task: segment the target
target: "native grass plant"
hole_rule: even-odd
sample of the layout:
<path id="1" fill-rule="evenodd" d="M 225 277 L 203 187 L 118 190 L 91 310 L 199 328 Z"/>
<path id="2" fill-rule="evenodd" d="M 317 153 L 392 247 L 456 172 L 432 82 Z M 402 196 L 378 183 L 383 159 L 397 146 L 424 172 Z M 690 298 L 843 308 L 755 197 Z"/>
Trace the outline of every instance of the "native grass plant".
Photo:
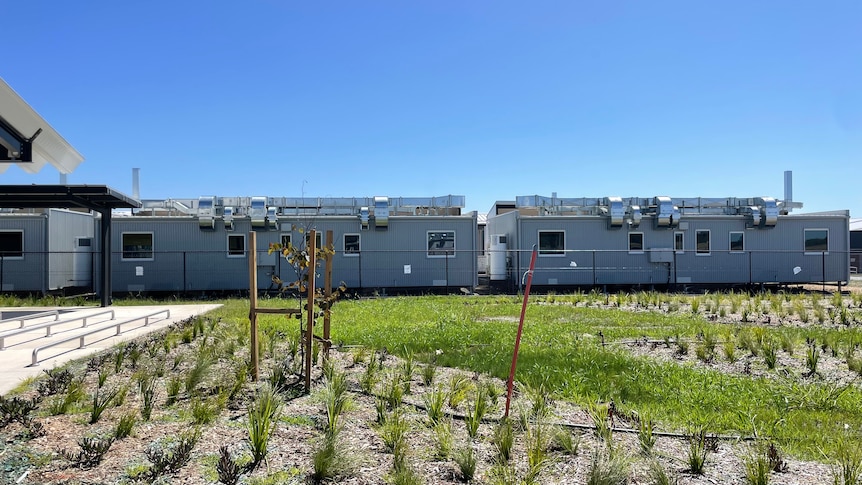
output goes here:
<path id="1" fill-rule="evenodd" d="M 508 463 L 511 459 L 515 436 L 512 422 L 509 418 L 504 418 L 495 426 L 491 440 L 492 445 L 495 451 L 495 458 L 497 463 Z"/>
<path id="2" fill-rule="evenodd" d="M 843 435 L 838 438 L 835 452 L 830 458 L 832 465 L 831 473 L 834 485 L 858 485 L 862 480 L 862 449 L 848 442 L 846 435 Z"/>
<path id="3" fill-rule="evenodd" d="M 669 474 L 663 465 L 658 460 L 654 459 L 649 462 L 649 468 L 647 474 L 651 484 L 656 485 L 678 485 L 679 481 L 677 477 Z"/>
<path id="4" fill-rule="evenodd" d="M 440 385 L 438 387 L 429 392 L 427 392 L 423 395 L 423 399 L 425 406 L 429 425 L 436 426 L 444 418 L 444 407 L 446 400 L 446 394 Z"/>
<path id="5" fill-rule="evenodd" d="M 651 414 L 647 413 L 643 413 L 638 421 L 638 441 L 641 453 L 648 456 L 651 455 L 656 441 L 656 437 L 654 433 L 655 427 Z"/>
<path id="6" fill-rule="evenodd" d="M 325 371 L 326 379 L 320 396 L 323 402 L 326 416 L 326 420 L 325 432 L 329 435 L 334 435 L 338 433 L 339 427 L 339 419 L 343 413 L 350 410 L 353 402 L 351 398 L 347 393 L 347 382 L 346 375 L 342 372 L 334 370 L 331 364 L 327 364 L 328 369 Z"/>
<path id="7" fill-rule="evenodd" d="M 126 413 L 120 417 L 114 429 L 113 437 L 117 440 L 130 436 L 137 421 L 135 413 Z"/>
<path id="8" fill-rule="evenodd" d="M 72 463 L 73 466 L 80 468 L 91 468 L 99 464 L 114 442 L 114 437 L 101 438 L 97 437 L 85 436 L 77 441 L 79 450 L 75 451 L 63 449 L 59 450 L 59 454 Z"/>
<path id="9" fill-rule="evenodd" d="M 551 440 L 551 427 L 544 419 L 539 419 L 530 426 L 526 432 L 525 441 L 528 464 L 525 481 L 529 483 L 535 483 L 539 475 L 547 465 L 550 459 L 548 451 Z"/>
<path id="10" fill-rule="evenodd" d="M 179 396 L 180 391 L 182 386 L 183 380 L 180 376 L 172 376 L 167 380 L 165 385 L 166 389 L 167 398 L 165 404 L 166 406 L 170 406 L 176 402 Z"/>
<path id="11" fill-rule="evenodd" d="M 445 460 L 449 458 L 452 452 L 453 443 L 452 428 L 451 420 L 447 419 L 441 421 L 435 425 L 433 429 L 434 445 L 433 455 L 436 459 Z"/>
<path id="12" fill-rule="evenodd" d="M 610 421 L 609 408 L 608 404 L 590 403 L 587 408 L 587 412 L 595 429 L 595 433 L 602 443 L 603 443 L 609 447 L 612 445 L 612 432 L 613 432 Z"/>
<path id="13" fill-rule="evenodd" d="M 463 447 L 458 449 L 454 454 L 454 461 L 456 462 L 461 479 L 465 482 L 469 482 L 474 478 L 478 461 L 477 454 L 472 443 L 468 443 Z"/>
<path id="14" fill-rule="evenodd" d="M 437 367 L 434 363 L 430 363 L 422 366 L 422 370 L 421 371 L 423 384 L 426 386 L 431 386 L 433 383 L 437 371 Z"/>
<path id="15" fill-rule="evenodd" d="M 144 421 L 149 421 L 151 417 L 153 408 L 155 403 L 156 389 L 156 379 L 152 376 L 146 376 L 139 381 L 139 389 L 141 396 L 141 415 Z"/>
<path id="16" fill-rule="evenodd" d="M 119 389 L 114 389 L 109 391 L 105 391 L 102 389 L 97 389 L 92 397 L 92 404 L 90 413 L 89 424 L 94 424 L 99 421 L 102 414 L 107 408 L 119 393 Z"/>
<path id="17" fill-rule="evenodd" d="M 380 429 L 380 435 L 385 447 L 388 452 L 394 452 L 399 446 L 403 446 L 410 426 L 409 423 L 404 416 L 402 411 L 399 409 L 392 412 L 386 419 Z"/>
<path id="18" fill-rule="evenodd" d="M 371 352 L 370 354 L 369 361 L 359 379 L 359 385 L 363 392 L 367 394 L 371 394 L 379 379 L 380 366 L 378 364 L 378 356 L 377 352 Z"/>
<path id="19" fill-rule="evenodd" d="M 728 335 L 726 339 L 722 342 L 722 349 L 724 357 L 729 363 L 733 363 L 737 360 L 736 351 L 736 343 L 731 335 Z"/>
<path id="20" fill-rule="evenodd" d="M 318 484 L 349 474 L 353 468 L 354 462 L 349 456 L 351 451 L 346 447 L 344 442 L 337 433 L 326 433 L 314 446 L 312 454 L 312 470 L 309 476 L 311 483 Z"/>
<path id="21" fill-rule="evenodd" d="M 567 455 L 574 456 L 578 454 L 580 443 L 580 435 L 575 435 L 565 426 L 558 425 L 554 427 L 551 438 L 550 449 L 556 451 L 560 451 Z"/>
<path id="22" fill-rule="evenodd" d="M 767 485 L 770 480 L 770 473 L 771 471 L 769 458 L 765 452 L 764 447 L 753 445 L 745 448 L 740 457 L 743 467 L 743 475 L 747 484 L 752 485 Z"/>
<path id="23" fill-rule="evenodd" d="M 281 402 L 275 390 L 267 385 L 263 385 L 259 388 L 253 401 L 247 407 L 248 416 L 247 427 L 248 434 L 247 441 L 252 457 L 252 468 L 256 467 L 265 459 L 269 449 L 269 442 L 277 423 L 281 407 Z"/>
<path id="24" fill-rule="evenodd" d="M 383 395 L 386 401 L 387 407 L 390 411 L 398 408 L 401 406 L 405 388 L 402 378 L 402 374 L 396 371 L 393 371 L 388 373 L 387 379 L 383 382 Z"/>
<path id="25" fill-rule="evenodd" d="M 626 485 L 629 481 L 629 472 L 630 464 L 627 458 L 619 451 L 614 451 L 610 448 L 599 448 L 594 451 L 588 471 L 586 485 Z"/>
<path id="26" fill-rule="evenodd" d="M 191 412 L 192 420 L 195 425 L 204 425 L 212 423 L 217 417 L 223 406 L 224 402 L 220 395 L 213 399 L 209 399 L 195 398 L 191 403 Z"/>
<path id="27" fill-rule="evenodd" d="M 688 472 L 700 475 L 704 473 L 704 470 L 710 449 L 710 444 L 707 435 L 706 428 L 702 426 L 698 426 L 690 429 L 687 438 L 688 442 L 687 457 Z"/>
<path id="28" fill-rule="evenodd" d="M 819 363 L 821 352 L 813 342 L 807 346 L 805 363 L 808 369 L 808 375 L 811 376 L 817 374 L 818 363 Z"/>
<path id="29" fill-rule="evenodd" d="M 83 381 L 76 379 L 69 384 L 64 394 L 56 397 L 49 401 L 48 406 L 48 413 L 55 416 L 65 414 L 76 404 L 82 400 L 86 395 L 85 388 Z"/>
<path id="30" fill-rule="evenodd" d="M 413 353 L 405 348 L 405 356 L 401 361 L 399 368 L 400 372 L 400 379 L 403 384 L 405 394 L 411 394 L 411 384 L 416 366 Z"/>
<path id="31" fill-rule="evenodd" d="M 448 395 L 447 400 L 448 404 L 451 408 L 456 409 L 465 401 L 470 391 L 473 387 L 473 383 L 463 374 L 453 374 L 450 378 Z"/>
<path id="32" fill-rule="evenodd" d="M 194 365 L 187 373 L 184 380 L 185 391 L 188 396 L 193 396 L 197 391 L 198 386 L 205 380 L 210 369 L 213 363 L 212 358 L 205 352 L 199 351 Z"/>
<path id="33" fill-rule="evenodd" d="M 767 369 L 771 370 L 775 369 L 777 361 L 777 350 L 775 342 L 771 339 L 765 339 L 762 346 L 762 352 L 763 356 Z"/>
<path id="34" fill-rule="evenodd" d="M 475 439 L 478 435 L 479 427 L 488 409 L 488 400 L 481 387 L 475 390 L 472 405 L 467 407 L 465 418 L 465 423 L 469 438 Z"/>

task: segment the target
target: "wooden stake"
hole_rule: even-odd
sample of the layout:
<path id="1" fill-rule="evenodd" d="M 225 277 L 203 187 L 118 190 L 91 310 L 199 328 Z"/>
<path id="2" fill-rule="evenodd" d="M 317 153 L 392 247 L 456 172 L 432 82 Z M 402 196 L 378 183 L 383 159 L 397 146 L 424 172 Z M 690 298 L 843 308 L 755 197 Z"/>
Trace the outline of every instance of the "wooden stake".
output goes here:
<path id="1" fill-rule="evenodd" d="M 249 320 L 250 318 L 251 346 L 252 381 L 257 381 L 259 377 L 258 340 L 257 317 L 257 269 L 256 246 L 256 232 L 252 231 L 249 234 L 249 259 L 250 290 L 249 297 L 250 307 Z"/>
<path id="2" fill-rule="evenodd" d="M 333 234 L 333 230 L 326 230 L 326 247 L 331 251 L 327 253 L 325 262 L 324 279 L 324 294 L 328 304 L 324 316 L 323 338 L 324 340 L 324 358 L 328 360 L 329 354 L 329 350 L 331 346 L 330 331 L 330 325 L 331 319 L 329 306 L 332 304 L 330 300 L 332 293 L 332 251 L 334 247 Z"/>
<path id="3" fill-rule="evenodd" d="M 316 261 L 316 230 L 311 230 L 307 249 L 309 258 L 307 290 L 308 294 L 307 303 L 307 323 L 305 343 L 306 347 L 305 358 L 305 389 L 306 393 L 310 393 L 311 387 L 312 353 L 313 345 L 313 331 L 315 307 L 314 306 L 315 281 Z"/>

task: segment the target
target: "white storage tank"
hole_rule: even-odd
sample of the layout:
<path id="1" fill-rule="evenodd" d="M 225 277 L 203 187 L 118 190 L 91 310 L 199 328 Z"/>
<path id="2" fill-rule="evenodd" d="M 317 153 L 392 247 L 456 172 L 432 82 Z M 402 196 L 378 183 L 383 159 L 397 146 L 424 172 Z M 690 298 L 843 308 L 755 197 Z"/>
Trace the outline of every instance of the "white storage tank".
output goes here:
<path id="1" fill-rule="evenodd" d="M 489 272 L 491 281 L 501 281 L 506 279 L 507 269 L 507 236 L 502 234 L 491 235 L 491 243 L 489 249 Z"/>

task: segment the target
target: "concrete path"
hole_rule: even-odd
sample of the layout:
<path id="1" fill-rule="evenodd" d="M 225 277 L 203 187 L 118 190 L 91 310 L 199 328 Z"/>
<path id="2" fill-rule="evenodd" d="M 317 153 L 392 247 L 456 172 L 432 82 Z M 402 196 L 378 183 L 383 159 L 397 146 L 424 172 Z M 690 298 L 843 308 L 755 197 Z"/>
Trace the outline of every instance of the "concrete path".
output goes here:
<path id="1" fill-rule="evenodd" d="M 51 329 L 52 336 L 46 337 L 46 328 L 40 328 L 5 338 L 5 350 L 0 350 L 0 395 L 4 395 L 17 386 L 26 378 L 39 375 L 46 369 L 50 369 L 72 360 L 88 356 L 113 346 L 194 316 L 203 314 L 221 306 L 220 304 L 192 304 L 186 305 L 142 306 L 114 306 L 107 308 L 115 311 L 114 322 L 120 322 L 162 310 L 170 310 L 170 316 L 166 318 L 164 313 L 150 319 L 150 324 L 145 327 L 143 319 L 121 326 L 122 334 L 116 335 L 115 329 L 108 329 L 85 338 L 86 348 L 79 349 L 79 338 L 39 351 L 37 366 L 31 366 L 33 349 L 76 335 L 89 330 L 110 326 L 110 315 L 93 317 L 83 329 L 81 320 L 58 325 Z M 93 314 L 106 309 L 97 307 L 57 307 L 61 311 L 60 320 Z M 55 308 L 30 307 L 26 308 L 0 308 L 4 316 L 28 311 L 35 312 L 50 310 Z M 0 336 L 19 330 L 19 322 L 0 323 Z M 25 321 L 24 329 L 54 320 L 54 316 Z"/>

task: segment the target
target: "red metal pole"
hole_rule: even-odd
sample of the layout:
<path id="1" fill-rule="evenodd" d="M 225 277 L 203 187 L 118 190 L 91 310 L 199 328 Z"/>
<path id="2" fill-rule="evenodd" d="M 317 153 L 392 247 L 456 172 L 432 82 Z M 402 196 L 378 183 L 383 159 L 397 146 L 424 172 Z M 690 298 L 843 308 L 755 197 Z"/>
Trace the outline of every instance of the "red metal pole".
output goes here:
<path id="1" fill-rule="evenodd" d="M 504 417 L 508 418 L 513 387 L 514 378 L 522 333 L 523 329 L 525 315 L 530 291 L 534 268 L 537 255 L 537 248 L 534 244 L 532 251 L 531 259 L 529 269 L 527 273 L 527 277 L 518 330 L 514 349 L 512 362 L 507 383 L 507 393 L 505 411 Z"/>

